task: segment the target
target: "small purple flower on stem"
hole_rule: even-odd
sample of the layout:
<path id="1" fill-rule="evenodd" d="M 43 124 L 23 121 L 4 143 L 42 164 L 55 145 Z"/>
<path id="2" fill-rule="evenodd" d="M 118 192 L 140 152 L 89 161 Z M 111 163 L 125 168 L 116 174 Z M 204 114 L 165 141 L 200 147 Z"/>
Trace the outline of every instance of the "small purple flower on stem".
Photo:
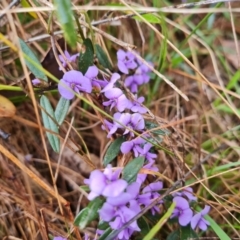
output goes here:
<path id="1" fill-rule="evenodd" d="M 192 217 L 191 221 L 191 225 L 192 229 L 194 229 L 198 227 L 203 231 L 206 231 L 209 224 L 210 226 L 210 223 L 205 219 L 204 218 L 205 214 L 206 216 L 210 210 L 210 206 L 206 205 L 204 209 Z"/>
<path id="2" fill-rule="evenodd" d="M 82 92 L 91 93 L 92 89 L 92 85 L 90 80 L 87 77 L 83 76 L 81 72 L 74 70 L 70 70 L 64 74 L 58 85 L 58 90 L 62 97 L 69 100 L 73 98 L 74 96 L 74 92 L 78 93 Z M 72 92 L 71 90 L 72 88 Z"/>
<path id="3" fill-rule="evenodd" d="M 128 113 L 120 113 L 118 112 L 114 114 L 114 119 L 118 121 L 119 122 L 114 122 L 114 123 L 108 134 L 108 138 L 110 136 L 117 131 L 118 127 L 120 129 L 122 129 L 126 126 L 131 129 L 134 130 L 139 131 L 144 129 L 145 125 L 144 119 L 143 118 L 141 114 L 137 113 L 132 114 Z M 131 136 L 135 136 L 134 135 L 129 129 L 126 129 L 124 133 L 123 133 L 124 135 L 130 133 Z M 117 123 L 120 122 L 121 124 Z M 122 126 L 123 124 L 124 126 Z"/>
<path id="4" fill-rule="evenodd" d="M 42 82 L 40 80 L 36 78 L 37 79 L 34 79 L 32 80 L 32 84 L 35 86 L 40 84 Z"/>
<path id="5" fill-rule="evenodd" d="M 154 162 L 155 161 L 153 161 L 149 163 L 144 166 L 143 165 L 143 169 L 149 170 L 152 171 L 158 172 L 158 168 L 153 166 Z M 139 173 L 137 176 L 137 178 L 136 182 L 140 183 L 141 184 L 146 180 L 147 174 L 143 173 Z"/>
<path id="6" fill-rule="evenodd" d="M 176 204 L 175 208 L 170 218 L 178 217 L 179 224 L 182 226 L 186 226 L 191 220 L 193 215 L 193 211 L 190 208 L 189 204 L 187 200 L 181 197 L 177 197 L 179 196 L 173 198 L 173 202 L 177 203 Z"/>
<path id="7" fill-rule="evenodd" d="M 135 60 L 135 56 L 130 52 L 126 52 L 120 49 L 117 53 L 118 64 L 117 64 L 120 71 L 126 74 L 130 73 L 129 72 L 129 69 L 133 69 L 137 67 L 137 64 Z"/>
<path id="8" fill-rule="evenodd" d="M 145 144 L 144 144 L 143 148 L 139 148 L 138 150 L 140 154 L 139 155 L 143 157 L 150 162 L 154 161 L 154 160 L 157 156 L 158 155 L 150 152 L 148 151 L 152 148 L 152 144 L 148 142 Z"/>
<path id="9" fill-rule="evenodd" d="M 160 196 L 161 195 L 157 192 L 163 188 L 163 183 L 159 181 L 158 182 L 152 183 L 148 185 L 148 186 L 143 189 L 143 194 L 139 195 L 138 198 L 138 202 L 142 204 L 144 204 L 145 207 L 151 204 L 153 200 L 154 200 Z M 155 215 L 156 212 L 160 213 L 160 210 L 158 206 L 156 204 L 151 210 L 152 215 Z M 163 201 L 161 200 L 157 203 L 161 204 Z"/>
<path id="10" fill-rule="evenodd" d="M 146 108 L 142 106 L 142 102 L 143 103 L 145 99 L 146 98 L 142 97 L 137 98 L 136 96 L 135 100 L 132 101 L 133 106 L 131 107 L 131 111 L 133 112 L 137 112 L 143 114 L 147 112 L 147 109 Z"/>
<path id="11" fill-rule="evenodd" d="M 110 110 L 114 107 L 116 107 L 117 108 L 119 112 L 121 112 L 128 108 L 129 109 L 131 108 L 132 104 L 126 97 L 124 93 L 123 93 L 121 89 L 117 88 L 113 88 L 104 92 L 105 96 L 105 97 L 109 99 L 108 101 L 103 102 L 103 105 L 106 106 L 110 106 Z"/>
<path id="12" fill-rule="evenodd" d="M 185 196 L 187 197 L 189 201 L 195 201 L 198 199 L 191 193 L 193 193 L 193 189 L 190 187 L 186 187 L 186 188 L 181 191 L 182 192 L 178 192 L 171 194 L 175 197 L 176 196 L 181 196 L 179 197 Z"/>
<path id="13" fill-rule="evenodd" d="M 105 86 L 101 92 L 105 92 L 112 89 L 113 87 L 114 89 L 114 85 L 117 81 L 118 80 L 120 79 L 120 75 L 117 73 L 113 73 L 110 80 L 106 86 Z"/>
<path id="14" fill-rule="evenodd" d="M 65 59 L 64 58 L 62 55 L 59 55 L 59 58 L 62 63 L 63 67 L 65 68 L 67 66 L 67 62 L 71 63 L 72 62 L 76 61 L 77 57 L 79 57 L 80 54 L 78 53 L 71 56 L 67 50 L 64 51 Z M 59 69 L 60 70 L 62 70 L 60 66 Z"/>
<path id="15" fill-rule="evenodd" d="M 89 179 L 85 179 L 84 182 L 85 184 L 89 185 L 89 187 L 91 191 L 88 196 L 88 199 L 91 200 L 101 195 L 105 196 L 106 197 L 116 197 L 122 193 L 128 185 L 126 181 L 122 179 L 119 179 L 119 175 L 121 170 L 116 170 L 114 173 L 112 170 L 111 165 L 108 165 L 106 169 L 102 172 L 99 170 L 95 170 L 91 172 Z"/>
<path id="16" fill-rule="evenodd" d="M 122 153 L 125 154 L 130 153 L 128 152 L 132 151 L 134 152 L 134 156 L 137 157 L 138 157 L 140 153 L 139 150 L 138 152 L 139 148 L 141 149 L 141 147 L 140 146 L 146 142 L 147 141 L 140 137 L 138 137 L 132 140 L 128 141 L 122 143 L 121 148 L 120 148 Z"/>

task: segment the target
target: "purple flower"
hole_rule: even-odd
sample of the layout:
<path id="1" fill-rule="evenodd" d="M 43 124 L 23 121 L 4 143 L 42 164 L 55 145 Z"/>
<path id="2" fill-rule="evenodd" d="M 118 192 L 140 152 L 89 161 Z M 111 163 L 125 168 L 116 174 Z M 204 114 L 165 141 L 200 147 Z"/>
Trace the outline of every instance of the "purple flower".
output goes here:
<path id="1" fill-rule="evenodd" d="M 148 151 L 152 148 L 152 144 L 148 142 L 145 144 L 144 144 L 143 148 L 140 148 L 138 149 L 139 153 L 140 156 L 145 157 L 145 159 L 149 161 L 150 162 L 154 161 L 154 158 L 158 157 L 156 156 L 158 155 L 150 152 Z"/>
<path id="2" fill-rule="evenodd" d="M 82 73 L 78 71 L 74 70 L 70 70 L 64 74 L 58 85 L 58 90 L 62 97 L 69 100 L 73 98 L 74 96 L 74 92 L 78 93 L 82 92 L 91 93 L 92 89 L 91 81 L 86 77 L 82 75 Z M 72 92 L 71 90 L 72 88 Z"/>
<path id="3" fill-rule="evenodd" d="M 131 107 L 131 111 L 133 112 L 137 112 L 143 114 L 147 112 L 147 109 L 146 108 L 142 106 L 142 102 L 143 103 L 145 99 L 146 98 L 142 97 L 137 98 L 136 96 L 135 100 L 132 101 L 133 106 Z"/>
<path id="4" fill-rule="evenodd" d="M 210 223 L 205 219 L 204 218 L 205 214 L 206 216 L 210 210 L 210 206 L 206 205 L 204 209 L 192 217 L 191 221 L 191 225 L 192 229 L 196 229 L 194 228 L 199 227 L 202 231 L 206 231 L 209 224 L 210 226 Z"/>
<path id="5" fill-rule="evenodd" d="M 78 53 L 71 56 L 67 50 L 65 50 L 64 53 L 65 57 L 67 61 L 65 61 L 64 57 L 61 55 L 59 55 L 59 58 L 62 63 L 63 67 L 65 68 L 67 66 L 67 62 L 71 63 L 72 62 L 76 61 L 76 58 L 79 57 L 80 54 Z M 62 70 L 60 66 L 59 69 L 60 70 Z"/>
<path id="6" fill-rule="evenodd" d="M 145 207 L 151 204 L 153 200 L 154 200 L 160 196 L 160 195 L 157 191 L 161 190 L 163 187 L 163 183 L 159 181 L 158 182 L 152 183 L 148 185 L 148 186 L 143 189 L 143 194 L 139 195 L 138 198 L 138 203 L 144 204 Z M 155 205 L 151 210 L 152 215 L 155 215 L 156 212 L 160 213 L 160 211 L 159 207 Z M 160 203 L 159 204 L 163 202 L 161 199 L 158 203 Z"/>
<path id="7" fill-rule="evenodd" d="M 179 224 L 182 226 L 186 226 L 191 220 L 193 215 L 193 211 L 190 208 L 189 204 L 187 200 L 181 197 L 177 197 L 179 196 L 173 198 L 173 202 L 177 203 L 176 204 L 175 208 L 170 218 L 178 217 Z"/>
<path id="8" fill-rule="evenodd" d="M 53 240 L 66 240 L 68 239 L 60 236 L 56 236 L 58 237 L 54 237 Z"/>
<path id="9" fill-rule="evenodd" d="M 186 187 L 186 188 L 181 191 L 182 192 L 177 192 L 172 194 L 175 198 L 175 196 L 179 196 L 183 197 L 181 196 L 185 196 L 187 197 L 189 201 L 196 201 L 197 199 L 194 195 L 193 197 L 192 191 L 193 193 L 193 189 L 190 187 Z"/>
<path id="10" fill-rule="evenodd" d="M 134 156 L 137 157 L 138 157 L 140 153 L 139 150 L 140 149 L 142 148 L 140 146 L 146 142 L 147 141 L 140 137 L 138 137 L 132 140 L 128 141 L 122 143 L 121 148 L 120 148 L 122 153 L 125 154 L 129 153 L 132 150 L 134 152 Z"/>
<path id="11" fill-rule="evenodd" d="M 155 161 L 153 161 L 149 163 L 144 166 L 143 165 L 143 169 L 144 169 L 157 172 L 158 170 L 158 168 L 153 166 L 154 162 Z M 137 176 L 137 178 L 136 182 L 140 183 L 141 184 L 144 182 L 147 176 L 147 174 L 141 173 L 140 172 Z"/>
<path id="12" fill-rule="evenodd" d="M 114 107 L 116 107 L 120 113 L 121 112 L 123 111 L 127 108 L 130 109 L 132 105 L 130 101 L 126 98 L 125 94 L 123 93 L 121 89 L 117 88 L 113 88 L 104 92 L 105 96 L 105 97 L 109 99 L 109 101 L 107 101 L 103 102 L 103 105 L 106 106 L 110 106 L 110 110 Z"/>
<path id="13" fill-rule="evenodd" d="M 131 129 L 138 131 L 143 130 L 145 126 L 145 123 L 143 118 L 141 114 L 137 113 L 132 114 L 128 113 L 120 113 L 118 112 L 114 114 L 113 118 L 119 122 L 114 122 L 114 123 L 108 134 L 108 138 L 110 136 L 117 131 L 118 128 L 121 129 L 125 128 L 122 125 L 126 126 Z M 129 129 L 125 129 L 124 135 L 130 133 L 131 136 L 135 136 L 134 135 Z M 117 123 L 120 122 L 121 124 Z"/>
<path id="14" fill-rule="evenodd" d="M 142 64 L 136 69 L 136 70 L 134 74 L 130 76 L 128 76 L 125 80 L 125 86 L 129 88 L 130 88 L 131 92 L 136 93 L 138 90 L 138 86 L 140 86 L 149 82 L 150 78 L 149 73 L 149 69 L 146 65 Z"/>
<path id="15" fill-rule="evenodd" d="M 113 87 L 114 89 L 114 83 L 115 85 L 116 81 L 120 79 L 120 75 L 117 73 L 113 73 L 109 82 L 108 83 L 101 92 L 105 92 L 112 89 Z"/>
<path id="16" fill-rule="evenodd" d="M 127 74 L 130 72 L 127 70 L 132 69 L 133 69 L 137 67 L 137 64 L 135 60 L 135 56 L 130 52 L 126 52 L 120 49 L 117 53 L 118 64 L 117 64 L 120 71 L 126 74 Z"/>
<path id="17" fill-rule="evenodd" d="M 33 85 L 35 86 L 40 84 L 42 82 L 38 79 L 33 79 L 32 82 Z"/>
<path id="18" fill-rule="evenodd" d="M 91 172 L 89 179 L 85 179 L 84 182 L 85 184 L 89 185 L 89 187 L 91 191 L 88 196 L 88 199 L 91 200 L 101 195 L 105 196 L 106 197 L 116 197 L 122 193 L 128 185 L 126 181 L 122 179 L 118 179 L 121 170 L 116 170 L 114 173 L 112 170 L 111 165 L 108 165 L 106 169 L 102 172 L 99 170 L 95 170 Z"/>
<path id="19" fill-rule="evenodd" d="M 110 204 L 107 202 L 105 202 L 99 213 L 101 219 L 106 222 L 109 222 L 110 227 L 113 229 L 118 229 L 120 228 L 133 217 L 141 211 L 140 207 L 136 200 L 131 200 L 129 203 L 129 207 L 128 207 L 124 205 L 114 206 Z M 135 231 L 140 231 L 136 221 L 132 222 L 127 228 L 120 232 L 118 236 L 118 239 L 130 239 L 130 237 L 133 233 Z"/>

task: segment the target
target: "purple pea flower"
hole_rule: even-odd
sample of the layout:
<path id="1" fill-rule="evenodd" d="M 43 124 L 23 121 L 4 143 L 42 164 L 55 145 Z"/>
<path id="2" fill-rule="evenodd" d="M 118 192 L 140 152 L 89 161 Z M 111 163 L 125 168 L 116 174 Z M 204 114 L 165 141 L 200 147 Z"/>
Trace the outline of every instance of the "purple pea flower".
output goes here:
<path id="1" fill-rule="evenodd" d="M 189 201 L 195 201 L 198 199 L 191 193 L 193 193 L 193 189 L 190 187 L 186 187 L 186 188 L 181 191 L 182 192 L 178 192 L 171 194 L 175 197 L 176 196 L 181 196 L 179 197 L 185 196 L 187 197 Z"/>
<path id="2" fill-rule="evenodd" d="M 106 169 L 105 167 L 104 173 L 99 170 L 95 170 L 91 172 L 89 179 L 85 179 L 84 182 L 85 184 L 89 185 L 89 187 L 91 191 L 88 196 L 88 199 L 91 200 L 101 195 L 102 195 L 106 197 L 116 197 L 122 193 L 128 185 L 126 181 L 122 179 L 118 179 L 121 170 L 116 170 L 114 173 L 112 170 L 111 165 L 108 165 Z"/>
<path id="3" fill-rule="evenodd" d="M 107 202 L 104 203 L 103 207 L 99 211 L 99 215 L 102 220 L 106 222 L 109 222 L 109 224 L 112 229 L 118 229 L 120 228 L 128 221 L 133 217 L 141 211 L 140 207 L 136 200 L 130 200 L 128 208 L 126 205 L 122 205 L 114 206 L 112 205 Z M 140 231 L 136 221 L 132 223 L 118 235 L 118 239 L 130 239 L 130 237 L 133 233 L 135 231 Z"/>
<path id="4" fill-rule="evenodd" d="M 176 204 L 175 208 L 170 218 L 178 217 L 179 224 L 182 226 L 186 226 L 191 220 L 193 215 L 193 211 L 190 208 L 189 204 L 187 200 L 181 197 L 177 197 L 179 196 L 173 198 L 173 202 L 177 203 Z"/>
<path id="5" fill-rule="evenodd" d="M 153 166 L 154 162 L 155 161 L 153 161 L 149 163 L 144 166 L 143 165 L 143 169 L 144 169 L 157 172 L 158 170 L 158 168 Z M 137 178 L 136 182 L 140 183 L 141 184 L 146 180 L 147 174 L 143 173 L 139 173 L 137 176 Z"/>
<path id="6" fill-rule="evenodd" d="M 191 225 L 192 229 L 196 229 L 194 228 L 199 227 L 202 231 L 206 231 L 209 224 L 210 226 L 210 223 L 205 219 L 204 218 L 205 214 L 206 216 L 210 210 L 210 206 L 206 205 L 204 209 L 192 217 L 191 221 Z"/>
<path id="7" fill-rule="evenodd" d="M 117 108 L 119 112 L 121 112 L 128 108 L 129 109 L 131 108 L 132 104 L 126 97 L 124 93 L 123 93 L 121 89 L 117 88 L 113 88 L 110 90 L 105 91 L 105 97 L 109 99 L 108 101 L 103 102 L 103 105 L 106 106 L 110 106 L 110 110 L 114 107 L 116 107 Z"/>
<path id="8" fill-rule="evenodd" d="M 118 80 L 120 79 L 120 75 L 117 73 L 113 73 L 110 80 L 106 86 L 105 86 L 101 92 L 105 92 L 112 89 L 113 87 L 114 89 L 114 85 L 117 81 Z"/>
<path id="9" fill-rule="evenodd" d="M 58 237 L 54 237 L 53 240 L 66 240 L 68 239 L 60 236 L 56 236 Z"/>
<path id="10" fill-rule="evenodd" d="M 32 80 L 32 84 L 35 86 L 40 84 L 42 82 L 40 80 L 36 78 L 37 79 L 34 79 Z"/>
<path id="11" fill-rule="evenodd" d="M 137 66 L 137 64 L 135 60 L 135 56 L 130 52 L 126 52 L 120 49 L 120 50 L 117 51 L 118 67 L 120 71 L 126 74 L 127 74 L 129 73 L 129 69 L 135 69 Z"/>
<path id="12" fill-rule="evenodd" d="M 128 141 L 122 143 L 121 148 L 120 148 L 122 153 L 125 154 L 129 153 L 132 150 L 134 152 L 134 156 L 137 157 L 138 157 L 140 153 L 139 150 L 140 149 L 142 148 L 140 146 L 145 143 L 146 143 L 146 140 L 142 139 L 144 138 L 139 137 L 136 138 L 132 140 Z"/>
<path id="13" fill-rule="evenodd" d="M 152 148 L 152 144 L 148 142 L 145 144 L 144 144 L 143 148 L 138 148 L 139 154 L 140 152 L 139 156 L 146 157 L 144 158 L 150 162 L 154 161 L 154 160 L 157 156 L 158 155 L 150 152 L 148 151 Z"/>
<path id="14" fill-rule="evenodd" d="M 63 56 L 61 55 L 59 55 L 59 58 L 62 63 L 62 64 L 64 68 L 68 65 L 67 64 L 68 61 L 70 64 L 71 62 L 75 62 L 77 58 L 77 56 L 78 58 L 80 54 L 78 53 L 71 56 L 67 50 L 65 50 L 64 53 L 65 57 L 67 61 L 67 62 L 66 62 Z M 59 69 L 60 70 L 62 70 L 60 66 Z"/>
<path id="15" fill-rule="evenodd" d="M 118 121 L 118 122 L 114 122 L 114 123 L 108 134 L 108 138 L 109 137 L 114 133 L 116 132 L 118 128 L 121 129 L 125 128 L 124 127 L 118 123 L 119 122 L 121 123 L 131 129 L 138 131 L 143 130 L 145 126 L 145 123 L 143 118 L 141 114 L 137 113 L 132 114 L 128 113 L 120 113 L 118 112 L 113 115 L 114 119 Z M 134 135 L 129 129 L 126 129 L 124 133 L 123 133 L 124 135 L 130 133 L 131 136 L 135 136 Z"/>
<path id="16" fill-rule="evenodd" d="M 133 112 L 137 112 L 143 114 L 147 112 L 147 109 L 146 108 L 142 106 L 142 102 L 143 103 L 145 99 L 143 96 L 138 98 L 136 96 L 135 98 L 132 102 L 133 106 L 131 107 L 131 111 Z"/>
<path id="17" fill-rule="evenodd" d="M 58 85 L 58 90 L 62 97 L 69 100 L 73 98 L 74 96 L 73 90 L 74 92 L 78 93 L 82 92 L 91 93 L 92 89 L 92 86 L 91 81 L 80 72 L 75 70 L 70 70 L 64 74 Z M 73 91 L 70 90 L 71 88 Z"/>
<path id="18" fill-rule="evenodd" d="M 150 205 L 152 202 L 154 200 L 160 196 L 161 195 L 157 192 L 163 188 L 163 183 L 159 181 L 158 182 L 152 183 L 148 185 L 148 186 L 143 189 L 143 194 L 139 195 L 138 198 L 138 203 L 144 204 L 145 207 Z M 151 210 L 152 215 L 155 215 L 156 211 L 158 213 L 160 213 L 160 211 L 159 207 L 155 205 Z M 163 201 L 161 200 L 157 203 L 161 204 Z"/>

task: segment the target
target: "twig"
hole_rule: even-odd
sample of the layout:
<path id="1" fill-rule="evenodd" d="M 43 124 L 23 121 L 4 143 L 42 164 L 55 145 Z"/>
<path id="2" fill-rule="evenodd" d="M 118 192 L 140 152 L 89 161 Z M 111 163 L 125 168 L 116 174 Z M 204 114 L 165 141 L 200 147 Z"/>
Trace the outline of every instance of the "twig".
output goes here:
<path id="1" fill-rule="evenodd" d="M 202 160 L 198 163 L 188 172 L 184 175 L 184 177 L 175 182 L 166 192 L 154 200 L 150 205 L 146 207 L 139 213 L 134 217 L 131 219 L 126 223 L 118 230 L 113 231 L 113 233 L 108 236 L 105 240 L 114 240 L 120 232 L 126 228 L 132 223 L 142 216 L 143 215 L 149 210 L 157 204 L 158 204 L 160 200 L 161 200 L 168 195 L 177 188 L 177 186 L 181 184 L 187 177 L 201 165 L 211 158 L 214 154 L 226 148 L 228 146 L 224 144 L 223 143 L 220 147 L 216 148 L 213 152 L 208 155 Z"/>
<path id="2" fill-rule="evenodd" d="M 5 15 L 8 10 L 9 12 L 9 8 L 10 9 L 14 6 L 18 4 L 19 4 L 20 0 L 13 0 L 2 12 L 0 15 L 0 19 Z"/>

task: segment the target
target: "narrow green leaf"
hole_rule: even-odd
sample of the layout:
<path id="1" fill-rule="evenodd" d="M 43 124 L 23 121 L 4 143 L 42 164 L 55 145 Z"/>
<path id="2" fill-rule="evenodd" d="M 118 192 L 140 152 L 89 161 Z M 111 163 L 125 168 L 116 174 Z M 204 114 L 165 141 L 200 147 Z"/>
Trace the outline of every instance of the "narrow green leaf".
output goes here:
<path id="1" fill-rule="evenodd" d="M 96 54 L 100 64 L 105 68 L 110 69 L 111 71 L 112 67 L 111 64 L 108 59 L 107 55 L 100 45 L 99 44 L 95 44 L 96 50 Z"/>
<path id="2" fill-rule="evenodd" d="M 137 177 L 137 175 L 142 167 L 144 163 L 144 157 L 137 157 L 132 160 L 124 167 L 123 172 L 123 179 L 127 181 L 129 183 L 131 183 L 135 181 Z"/>
<path id="3" fill-rule="evenodd" d="M 148 130 L 155 129 L 157 130 L 154 130 L 150 132 L 158 135 L 166 136 L 164 135 L 169 135 L 170 133 L 170 131 L 166 129 L 157 129 L 155 128 L 159 128 L 160 126 L 156 124 L 149 121 L 145 121 L 145 125 Z"/>
<path id="4" fill-rule="evenodd" d="M 56 107 L 55 112 L 55 116 L 56 120 L 60 126 L 62 124 L 66 116 L 70 105 L 70 101 L 62 97 L 61 97 Z"/>
<path id="5" fill-rule="evenodd" d="M 40 62 L 39 61 L 36 56 L 28 46 L 23 40 L 19 38 L 20 45 L 22 52 L 28 56 L 32 61 L 32 62 L 29 62 L 31 61 L 25 59 L 26 64 L 29 69 L 35 76 L 37 78 L 45 81 L 48 82 L 48 78 L 47 77 L 44 73 L 44 72 L 40 70 L 34 65 L 32 63 L 33 62 L 39 65 L 39 67 L 42 67 Z"/>
<path id="6" fill-rule="evenodd" d="M 44 127 L 58 134 L 59 133 L 58 128 L 58 127 L 54 121 L 52 120 L 55 119 L 55 115 L 51 105 L 47 97 L 43 95 L 40 99 L 40 104 L 43 109 L 45 109 L 45 111 L 41 109 L 43 121 Z M 60 150 L 60 143 L 59 139 L 56 135 L 50 134 L 52 133 L 46 132 L 47 136 L 50 143 L 50 144 L 55 152 L 59 152 Z"/>
<path id="7" fill-rule="evenodd" d="M 81 53 L 79 57 L 78 66 L 79 70 L 84 74 L 86 73 L 89 67 L 93 65 L 94 55 L 94 51 L 93 47 L 92 42 L 89 38 L 87 38 L 83 41 L 83 45 L 85 46 L 85 52 Z"/>
<path id="8" fill-rule="evenodd" d="M 110 226 L 109 228 L 105 230 L 103 234 L 100 236 L 99 240 L 106 240 L 106 238 L 109 234 L 113 232 L 112 228 Z"/>
<path id="9" fill-rule="evenodd" d="M 102 206 L 104 202 L 104 200 L 100 198 L 95 198 L 94 200 L 90 202 L 88 206 L 79 212 L 79 213 L 76 217 L 74 221 L 74 225 L 78 226 L 81 228 L 79 229 L 84 229 L 91 221 L 95 220 L 98 216 L 98 211 Z"/>
<path id="10" fill-rule="evenodd" d="M 138 16 L 132 17 L 136 20 L 142 22 L 145 20 L 150 23 L 161 23 L 161 22 L 160 18 L 155 14 L 150 13 L 142 15 L 141 14 L 142 18 L 141 18 Z"/>
<path id="11" fill-rule="evenodd" d="M 208 222 L 209 220 L 210 226 L 216 234 L 220 239 L 221 240 L 231 240 L 231 239 L 222 229 L 210 216 L 206 215 L 205 218 Z"/>
<path id="12" fill-rule="evenodd" d="M 149 232 L 143 239 L 144 240 L 152 240 L 153 238 L 161 228 L 164 224 L 169 218 L 174 210 L 176 203 L 173 202 L 170 207 L 169 207 L 167 211 L 163 216 L 158 222 Z"/>
<path id="13" fill-rule="evenodd" d="M 76 46 L 77 42 L 77 36 L 76 31 L 74 26 L 73 13 L 72 8 L 71 1 L 67 0 L 54 0 L 54 4 L 56 8 L 56 10 L 57 16 L 64 34 L 64 36 L 69 45 L 74 48 Z"/>
<path id="14" fill-rule="evenodd" d="M 112 142 L 107 150 L 103 160 L 104 165 L 106 166 L 118 155 L 120 150 L 121 144 L 125 141 L 125 137 L 122 136 L 118 138 Z"/>

